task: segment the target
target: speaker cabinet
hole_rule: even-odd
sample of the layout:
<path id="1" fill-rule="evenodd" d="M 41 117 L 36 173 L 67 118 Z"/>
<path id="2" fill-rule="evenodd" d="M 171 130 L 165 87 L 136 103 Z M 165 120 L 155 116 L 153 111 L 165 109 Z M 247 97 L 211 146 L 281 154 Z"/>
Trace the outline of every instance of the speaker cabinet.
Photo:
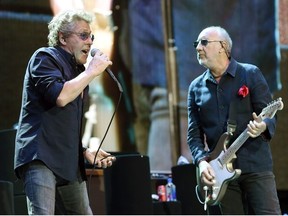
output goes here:
<path id="1" fill-rule="evenodd" d="M 181 207 L 181 203 L 178 201 L 172 201 L 170 202 L 153 202 L 153 214 L 156 215 L 181 215 L 182 213 Z"/>
<path id="2" fill-rule="evenodd" d="M 7 181 L 0 181 L 0 207 L 1 205 L 0 211 L 0 215 L 13 215 L 14 213 L 14 206 L 13 189 L 13 185 L 11 182 Z"/>
<path id="3" fill-rule="evenodd" d="M 138 215 L 140 214 L 145 215 L 153 214 L 153 209 L 151 193 L 151 187 L 150 170 L 149 159 L 147 156 L 139 155 L 118 155 L 116 160 L 112 166 L 108 168 L 104 169 L 105 194 L 106 202 L 106 213 L 109 215 L 117 215 L 121 214 L 132 215 Z"/>
<path id="4" fill-rule="evenodd" d="M 194 215 L 198 215 L 207 214 L 204 210 L 203 204 L 202 206 L 196 197 L 195 188 L 197 184 L 196 177 L 196 169 L 195 165 L 191 164 L 186 164 L 184 165 L 180 165 L 172 167 L 171 171 L 172 169 L 173 182 L 176 186 L 176 192 L 177 200 L 181 201 L 182 209 L 182 214 Z"/>
<path id="5" fill-rule="evenodd" d="M 14 129 L 9 129 L 5 130 L 1 130 L 0 133 L 0 180 L 9 182 L 12 184 L 12 188 L 13 202 L 14 213 L 18 215 L 18 214 L 23 215 L 27 214 L 27 210 L 26 197 L 24 191 L 24 187 L 22 181 L 18 180 L 14 172 L 14 158 L 15 140 L 16 130 Z M 8 187 L 9 189 L 9 187 L 6 183 L 6 187 Z M 4 198 L 2 197 L 1 196 L 0 200 Z M 10 203 L 10 198 L 8 198 L 8 199 Z M 2 207 L 1 206 L 0 204 L 0 210 Z M 11 189 L 8 190 L 11 191 Z M 2 192 L 2 187 L 1 190 Z"/>

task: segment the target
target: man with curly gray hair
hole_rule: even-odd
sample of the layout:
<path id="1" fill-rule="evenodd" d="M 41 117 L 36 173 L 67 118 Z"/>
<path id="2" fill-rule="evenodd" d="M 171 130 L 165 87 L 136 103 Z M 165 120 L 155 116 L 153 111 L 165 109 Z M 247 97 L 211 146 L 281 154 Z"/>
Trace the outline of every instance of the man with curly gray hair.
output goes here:
<path id="1" fill-rule="evenodd" d="M 115 158 L 101 148 L 98 153 L 82 149 L 81 137 L 84 101 L 87 97 L 89 83 L 106 69 L 112 63 L 105 54 L 98 50 L 86 68 L 84 67 L 94 39 L 90 26 L 93 16 L 84 11 L 72 10 L 57 14 L 48 25 L 49 31 L 48 40 L 50 46 L 37 49 L 29 61 L 24 78 L 22 103 L 15 144 L 15 173 L 23 182 L 26 195 L 29 214 L 80 214 L 92 214 L 87 193 L 84 157 L 91 163 L 95 163 L 97 167 L 105 168 L 111 166 Z"/>

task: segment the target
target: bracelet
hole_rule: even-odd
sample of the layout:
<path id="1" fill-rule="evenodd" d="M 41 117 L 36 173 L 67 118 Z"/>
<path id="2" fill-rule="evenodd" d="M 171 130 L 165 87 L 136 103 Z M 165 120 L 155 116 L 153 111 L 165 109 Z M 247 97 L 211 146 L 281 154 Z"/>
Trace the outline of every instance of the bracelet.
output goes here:
<path id="1" fill-rule="evenodd" d="M 207 155 L 206 157 L 205 157 L 202 158 L 198 161 L 197 166 L 199 166 L 200 162 L 205 161 L 209 160 L 208 159 Z"/>

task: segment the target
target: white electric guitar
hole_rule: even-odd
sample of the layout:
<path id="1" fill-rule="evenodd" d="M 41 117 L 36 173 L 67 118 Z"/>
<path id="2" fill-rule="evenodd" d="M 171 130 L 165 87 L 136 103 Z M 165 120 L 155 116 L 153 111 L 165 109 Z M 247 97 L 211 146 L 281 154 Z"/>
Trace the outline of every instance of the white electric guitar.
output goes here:
<path id="1" fill-rule="evenodd" d="M 201 184 L 200 174 L 198 169 L 196 174 L 197 178 L 197 191 L 196 189 L 197 196 L 201 195 L 204 199 L 204 209 L 206 210 L 207 205 L 214 205 L 218 204 L 223 197 L 226 191 L 227 186 L 230 181 L 235 179 L 239 177 L 241 173 L 241 169 L 233 169 L 232 162 L 236 157 L 235 153 L 243 144 L 249 137 L 247 133 L 248 129 L 246 128 L 234 142 L 226 150 L 226 146 L 229 141 L 230 136 L 229 133 L 224 133 L 220 138 L 214 150 L 210 153 L 209 158 L 209 163 L 215 172 L 215 183 L 212 187 L 208 187 Z M 277 110 L 282 110 L 284 105 L 282 101 L 282 97 L 277 99 L 266 106 L 258 116 L 258 119 L 261 121 L 267 118 L 273 118 Z"/>

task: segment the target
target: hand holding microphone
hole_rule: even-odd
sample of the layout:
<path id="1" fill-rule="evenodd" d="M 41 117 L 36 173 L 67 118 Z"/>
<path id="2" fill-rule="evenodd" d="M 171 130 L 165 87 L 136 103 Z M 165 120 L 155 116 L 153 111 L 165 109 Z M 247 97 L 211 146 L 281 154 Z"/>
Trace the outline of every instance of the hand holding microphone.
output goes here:
<path id="1" fill-rule="evenodd" d="M 106 68 L 110 65 L 112 65 L 112 61 L 110 61 L 108 57 L 99 50 L 95 49 L 94 48 L 91 52 L 91 54 L 93 58 L 90 62 L 88 66 L 87 70 L 92 71 L 90 72 L 94 73 L 94 77 L 96 74 L 96 76 L 102 73 L 105 69 Z"/>
<path id="2" fill-rule="evenodd" d="M 122 86 L 121 85 L 117 79 L 114 75 L 112 71 L 107 67 L 105 70 L 110 76 L 117 84 L 120 92 L 123 92 Z M 94 48 L 91 50 L 91 55 L 93 58 L 98 51 L 100 56 L 103 54 L 99 49 Z"/>

